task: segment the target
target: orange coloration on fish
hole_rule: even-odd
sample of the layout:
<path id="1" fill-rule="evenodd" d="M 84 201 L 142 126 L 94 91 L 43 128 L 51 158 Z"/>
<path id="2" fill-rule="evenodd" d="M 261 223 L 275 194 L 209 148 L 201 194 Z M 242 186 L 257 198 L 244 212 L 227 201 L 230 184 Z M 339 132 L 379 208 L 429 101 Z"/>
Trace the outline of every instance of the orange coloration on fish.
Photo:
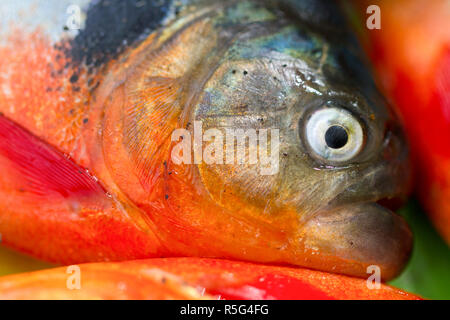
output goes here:
<path id="1" fill-rule="evenodd" d="M 77 43 L 64 39 L 55 44 L 41 31 L 29 35 L 18 32 L 0 48 L 0 229 L 4 244 L 41 258 L 64 264 L 174 256 L 212 257 L 301 266 L 366 278 L 367 266 L 380 266 L 382 280 L 391 279 L 401 271 L 411 252 L 411 232 L 401 218 L 379 204 L 386 200 L 406 199 L 409 187 L 408 153 L 400 127 L 355 56 L 339 47 L 343 42 L 332 43 L 320 28 L 311 30 L 285 13 L 259 1 L 234 2 L 200 1 L 202 5 L 187 8 L 166 24 L 111 58 L 93 67 L 86 61 L 78 61 L 70 53 Z M 270 126 L 279 129 L 281 142 L 276 175 L 261 175 L 256 166 L 244 164 L 181 163 L 174 160 L 173 151 L 180 141 L 172 141 L 172 133 L 178 129 L 195 130 L 195 121 L 202 121 L 205 129 L 254 128 L 262 131 Z M 323 126 L 313 126 L 311 133 L 306 125 L 314 117 L 328 127 L 344 127 L 346 147 L 325 144 Z M 357 280 L 354 291 L 324 288 L 339 297 L 369 297 L 367 290 L 356 293 L 364 281 Z M 324 274 L 298 271 L 303 280 Z M 341 278 L 330 275 L 337 287 Z"/>
<path id="2" fill-rule="evenodd" d="M 410 140 L 417 171 L 417 187 L 421 200 L 434 224 L 446 241 L 450 244 L 450 72 L 450 7 L 448 1 L 442 0 L 429 1 L 421 0 L 412 1 L 405 0 L 401 1 L 355 1 L 355 14 L 361 18 L 359 29 L 362 41 L 372 61 L 381 85 L 396 107 L 404 122 Z M 372 4 L 380 5 L 381 12 L 381 30 L 369 30 L 363 27 L 367 16 L 365 9 Z"/>
<path id="3" fill-rule="evenodd" d="M 369 289 L 365 280 L 304 269 L 257 265 L 248 263 L 220 260 L 193 258 L 166 258 L 114 263 L 96 263 L 79 265 L 80 279 L 75 279 L 77 271 L 65 267 L 9 276 L 0 278 L 0 299 L 195 299 L 238 299 L 268 299 L 345 300 L 349 299 L 390 300 L 418 300 L 422 298 L 382 284 L 379 289 Z"/>
<path id="4" fill-rule="evenodd" d="M 123 205 L 110 197 L 98 181 L 82 167 L 74 163 L 69 157 L 86 164 L 87 154 L 80 134 L 83 124 L 83 117 L 92 98 L 86 85 L 72 86 L 70 79 L 75 71 L 65 66 L 68 62 L 60 50 L 55 49 L 46 37 L 37 32 L 26 37 L 17 32 L 6 47 L 0 48 L 0 69 L 4 75 L 0 97 L 1 112 L 0 121 L 1 151 L 0 164 L 2 174 L 0 180 L 1 231 L 4 244 L 15 243 L 15 247 L 38 257 L 58 262 L 89 261 L 145 257 L 151 254 L 159 254 L 158 241 L 152 233 L 143 230 L 131 221 L 132 207 L 125 212 Z M 24 67 L 34 72 L 23 71 Z"/>

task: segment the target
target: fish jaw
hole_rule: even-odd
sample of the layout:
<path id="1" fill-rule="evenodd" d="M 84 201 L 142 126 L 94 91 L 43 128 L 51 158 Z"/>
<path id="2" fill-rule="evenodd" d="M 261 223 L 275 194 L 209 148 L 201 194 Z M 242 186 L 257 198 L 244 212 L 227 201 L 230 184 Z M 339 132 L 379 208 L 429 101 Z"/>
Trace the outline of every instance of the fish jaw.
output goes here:
<path id="1" fill-rule="evenodd" d="M 381 280 L 388 280 L 398 275 L 408 261 L 412 247 L 412 234 L 404 219 L 391 211 L 375 203 L 361 203 L 338 208 L 331 212 L 320 213 L 308 221 L 302 231 L 303 244 L 306 250 L 321 253 L 313 260 L 321 260 L 320 264 L 326 269 L 338 269 L 344 273 L 360 277 L 368 276 L 370 272 L 369 265 L 379 268 Z"/>

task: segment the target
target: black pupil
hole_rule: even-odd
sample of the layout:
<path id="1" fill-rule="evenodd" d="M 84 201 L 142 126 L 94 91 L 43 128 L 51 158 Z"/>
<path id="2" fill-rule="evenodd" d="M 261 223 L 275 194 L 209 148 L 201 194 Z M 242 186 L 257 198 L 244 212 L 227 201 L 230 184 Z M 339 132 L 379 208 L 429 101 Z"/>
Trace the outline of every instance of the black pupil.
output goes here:
<path id="1" fill-rule="evenodd" d="M 329 127 L 325 134 L 325 139 L 326 143 L 330 148 L 337 149 L 341 148 L 347 144 L 348 140 L 348 136 L 347 132 L 343 127 L 336 125 Z"/>

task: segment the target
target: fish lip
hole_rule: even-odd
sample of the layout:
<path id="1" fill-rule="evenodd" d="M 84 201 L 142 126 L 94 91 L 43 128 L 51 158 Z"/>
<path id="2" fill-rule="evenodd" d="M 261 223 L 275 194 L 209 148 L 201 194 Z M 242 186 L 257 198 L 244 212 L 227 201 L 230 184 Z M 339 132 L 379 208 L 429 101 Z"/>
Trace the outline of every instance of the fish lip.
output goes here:
<path id="1" fill-rule="evenodd" d="M 374 202 L 367 202 L 347 205 L 318 213 L 304 226 L 304 248 L 314 248 L 321 254 L 316 256 L 313 267 L 330 272 L 336 272 L 358 277 L 366 278 L 370 276 L 367 272 L 369 266 L 379 267 L 381 280 L 386 281 L 391 279 L 398 275 L 404 268 L 409 259 L 412 249 L 412 233 L 405 220 L 394 212 Z M 337 264 L 338 268 L 334 268 Z"/>

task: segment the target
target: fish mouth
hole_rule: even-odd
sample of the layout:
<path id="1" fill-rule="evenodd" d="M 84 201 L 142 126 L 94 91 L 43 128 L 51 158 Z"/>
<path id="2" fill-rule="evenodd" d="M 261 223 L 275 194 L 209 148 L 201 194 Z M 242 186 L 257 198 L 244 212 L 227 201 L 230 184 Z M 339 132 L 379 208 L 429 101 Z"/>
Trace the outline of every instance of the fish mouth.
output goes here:
<path id="1" fill-rule="evenodd" d="M 311 218 L 304 226 L 303 244 L 306 250 L 310 249 L 321 253 L 310 262 L 320 265 L 323 270 L 335 270 L 349 275 L 368 278 L 374 270 L 378 270 L 381 281 L 391 280 L 401 272 L 409 259 L 412 248 L 412 234 L 405 220 L 394 212 L 375 202 L 348 204 L 329 211 L 320 213 Z"/>

